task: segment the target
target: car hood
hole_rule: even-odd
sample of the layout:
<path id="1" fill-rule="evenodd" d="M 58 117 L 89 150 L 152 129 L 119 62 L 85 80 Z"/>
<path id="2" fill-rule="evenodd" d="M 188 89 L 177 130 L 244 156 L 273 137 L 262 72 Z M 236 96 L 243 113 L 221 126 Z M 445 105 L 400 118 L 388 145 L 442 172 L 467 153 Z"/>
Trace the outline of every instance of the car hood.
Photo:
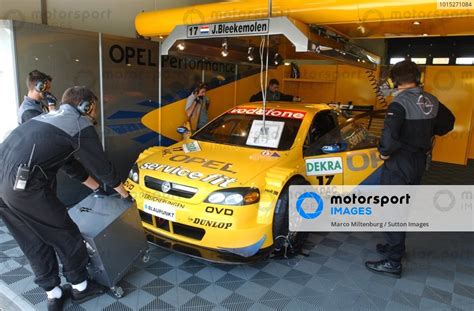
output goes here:
<path id="1" fill-rule="evenodd" d="M 221 189 L 232 187 L 243 187 L 256 186 L 258 181 L 255 177 L 282 162 L 289 151 L 284 152 L 240 147 L 190 140 L 186 140 L 171 146 L 161 148 L 150 155 L 141 159 L 138 164 L 141 174 L 167 181 L 200 188 L 207 187 Z M 196 151 L 188 151 L 192 148 Z"/>

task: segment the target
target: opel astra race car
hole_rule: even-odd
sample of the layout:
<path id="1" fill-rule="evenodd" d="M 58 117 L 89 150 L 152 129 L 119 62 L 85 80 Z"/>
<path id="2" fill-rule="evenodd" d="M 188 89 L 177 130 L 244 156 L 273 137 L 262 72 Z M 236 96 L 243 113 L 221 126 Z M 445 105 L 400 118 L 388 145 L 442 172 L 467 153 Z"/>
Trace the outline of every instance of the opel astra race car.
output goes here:
<path id="1" fill-rule="evenodd" d="M 369 113 L 348 116 L 338 109 L 322 104 L 268 103 L 264 111 L 260 102 L 235 107 L 219 116 L 189 138 L 168 147 L 152 147 L 142 152 L 131 170 L 126 186 L 135 200 L 141 216 L 143 226 L 150 240 L 158 245 L 194 256 L 217 262 L 239 263 L 259 260 L 284 247 L 296 247 L 302 243 L 305 237 L 304 233 L 288 232 L 289 185 L 342 185 L 375 184 L 381 163 L 377 153 L 378 136 L 370 131 L 371 117 Z"/>

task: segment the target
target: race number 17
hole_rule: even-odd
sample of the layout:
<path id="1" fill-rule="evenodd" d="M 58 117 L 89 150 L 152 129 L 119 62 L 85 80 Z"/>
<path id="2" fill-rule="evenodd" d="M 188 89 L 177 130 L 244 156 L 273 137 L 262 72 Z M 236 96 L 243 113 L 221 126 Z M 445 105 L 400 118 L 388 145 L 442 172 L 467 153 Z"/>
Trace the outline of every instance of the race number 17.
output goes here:
<path id="1" fill-rule="evenodd" d="M 198 27 L 196 26 L 191 26 L 193 27 L 188 27 L 189 36 L 196 36 L 198 31 Z"/>

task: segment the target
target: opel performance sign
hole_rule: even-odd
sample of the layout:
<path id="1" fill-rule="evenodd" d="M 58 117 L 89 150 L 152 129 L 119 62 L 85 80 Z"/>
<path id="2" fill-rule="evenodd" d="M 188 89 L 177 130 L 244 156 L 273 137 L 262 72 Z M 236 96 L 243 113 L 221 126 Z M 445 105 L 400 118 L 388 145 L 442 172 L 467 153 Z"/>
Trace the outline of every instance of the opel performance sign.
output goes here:
<path id="1" fill-rule="evenodd" d="M 209 24 L 195 25 L 187 26 L 187 38 L 196 38 L 210 37 L 231 36 L 252 35 L 261 34 L 267 34 L 269 31 L 269 20 L 256 20 L 252 21 L 232 22 Z"/>
<path id="2" fill-rule="evenodd" d="M 467 186 L 290 186 L 290 202 L 289 227 L 291 231 L 301 231 L 308 232 L 323 231 L 327 232 L 332 231 L 382 231 L 474 231 L 474 218 L 473 205 L 474 185 Z"/>

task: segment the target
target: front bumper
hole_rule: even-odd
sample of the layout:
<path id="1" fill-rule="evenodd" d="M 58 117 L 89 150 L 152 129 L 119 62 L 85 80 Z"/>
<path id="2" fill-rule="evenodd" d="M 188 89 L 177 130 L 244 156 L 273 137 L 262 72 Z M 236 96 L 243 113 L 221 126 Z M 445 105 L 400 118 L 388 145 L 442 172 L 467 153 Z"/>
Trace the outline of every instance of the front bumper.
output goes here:
<path id="1" fill-rule="evenodd" d="M 173 195 L 165 195 L 126 181 L 127 187 L 135 199 L 142 219 L 142 225 L 149 235 L 156 238 L 157 244 L 172 249 L 177 247 L 182 252 L 212 261 L 225 262 L 248 262 L 262 259 L 260 255 L 273 247 L 272 236 L 272 227 L 271 223 L 263 221 L 259 218 L 259 204 L 235 207 L 229 206 L 225 207 L 199 202 L 190 203 L 188 199 L 178 198 Z M 154 213 L 144 211 L 145 200 L 159 202 L 165 204 L 177 206 L 174 210 L 174 218 L 167 220 L 159 217 Z"/>
<path id="2" fill-rule="evenodd" d="M 228 252 L 211 249 L 175 240 L 163 236 L 159 236 L 149 230 L 145 229 L 146 236 L 149 242 L 162 248 L 193 257 L 216 263 L 235 264 L 246 264 L 261 261 L 267 258 L 273 250 L 273 247 L 261 248 L 255 255 L 248 257 L 244 257 Z"/>

